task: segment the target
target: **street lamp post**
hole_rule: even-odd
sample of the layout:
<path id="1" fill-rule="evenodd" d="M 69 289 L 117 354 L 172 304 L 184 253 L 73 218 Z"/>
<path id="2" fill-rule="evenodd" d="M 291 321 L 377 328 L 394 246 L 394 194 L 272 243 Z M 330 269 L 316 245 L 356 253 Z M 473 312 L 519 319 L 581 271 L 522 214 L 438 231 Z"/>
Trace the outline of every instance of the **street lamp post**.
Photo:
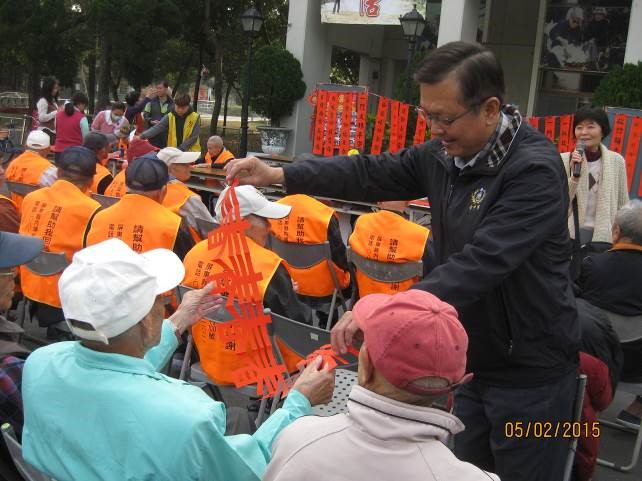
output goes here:
<path id="1" fill-rule="evenodd" d="M 258 10 L 252 6 L 241 15 L 241 19 L 243 30 L 247 34 L 249 41 L 248 63 L 245 81 L 244 97 L 242 101 L 241 124 L 241 137 L 239 151 L 239 156 L 244 158 L 247 154 L 248 132 L 248 121 L 252 62 L 253 51 L 252 53 L 253 40 L 261 29 L 264 19 Z"/>
<path id="2" fill-rule="evenodd" d="M 406 69 L 406 95 L 405 97 L 406 103 L 410 103 L 411 81 L 411 65 L 417 41 L 424 29 L 425 25 L 424 17 L 416 10 L 416 3 L 410 12 L 409 12 L 398 18 L 402 27 L 404 35 L 408 42 L 408 55 Z"/>

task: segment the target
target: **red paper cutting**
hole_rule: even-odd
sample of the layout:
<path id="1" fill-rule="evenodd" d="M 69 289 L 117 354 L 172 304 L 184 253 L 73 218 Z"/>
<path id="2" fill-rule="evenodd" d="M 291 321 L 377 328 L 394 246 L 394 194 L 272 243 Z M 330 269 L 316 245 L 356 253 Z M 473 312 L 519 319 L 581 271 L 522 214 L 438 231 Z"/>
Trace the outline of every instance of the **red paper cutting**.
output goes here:
<path id="1" fill-rule="evenodd" d="M 380 96 L 379 100 L 372 140 L 371 149 L 371 154 L 380 154 L 382 150 L 383 139 L 384 135 L 388 109 L 389 99 Z"/>
<path id="2" fill-rule="evenodd" d="M 335 369 L 339 364 L 346 365 L 350 363 L 333 350 L 331 344 L 326 344 L 310 354 L 303 360 L 297 363 L 297 369 L 302 370 L 315 359 L 319 356 L 321 356 L 323 360 L 322 367 L 331 370 Z M 358 357 L 359 351 L 352 346 L 348 346 L 348 352 L 351 354 Z"/>
<path id="3" fill-rule="evenodd" d="M 326 121 L 327 133 L 325 138 L 323 154 L 328 157 L 334 155 L 335 139 L 337 120 L 337 115 L 339 99 L 339 92 L 328 92 L 328 105 L 326 113 Z"/>
<path id="4" fill-rule="evenodd" d="M 353 96 L 351 93 L 344 93 L 343 96 L 342 108 L 341 127 L 339 139 L 339 153 L 342 155 L 346 155 L 350 149 L 350 137 L 352 116 Z"/>
<path id="5" fill-rule="evenodd" d="M 406 138 L 406 132 L 408 123 L 409 109 L 410 105 L 404 103 L 400 105 L 399 112 L 399 117 L 397 137 L 397 144 L 398 150 L 405 148 Z"/>
<path id="6" fill-rule="evenodd" d="M 365 135 L 366 129 L 367 115 L 368 93 L 361 93 L 358 95 L 357 116 L 357 121 L 355 139 L 355 148 L 359 149 L 363 149 L 365 146 Z"/>
<path id="7" fill-rule="evenodd" d="M 399 116 L 400 102 L 393 99 L 390 103 L 391 120 L 390 123 L 390 135 L 389 140 L 388 151 L 393 153 L 399 150 L 399 142 L 398 138 L 399 124 Z"/>
<path id="8" fill-rule="evenodd" d="M 315 124 L 314 131 L 313 153 L 316 155 L 322 155 L 324 146 L 324 135 L 327 101 L 327 92 L 322 90 L 318 92 L 316 99 L 316 104 L 314 124 Z"/>
<path id="9" fill-rule="evenodd" d="M 628 183 L 628 190 L 631 191 L 632 184 L 635 173 L 635 169 L 638 157 L 642 135 L 642 117 L 634 117 L 632 121 L 627 144 L 626 152 L 624 156 L 625 160 Z"/>
<path id="10" fill-rule="evenodd" d="M 556 117 L 552 116 L 549 116 L 545 117 L 545 122 L 544 133 L 547 138 L 553 142 L 555 141 L 555 131 Z"/>
<path id="11" fill-rule="evenodd" d="M 534 129 L 539 130 L 539 127 L 540 121 L 539 117 L 530 117 L 528 120 L 529 123 Z"/>
<path id="12" fill-rule="evenodd" d="M 413 145 L 417 145 L 425 142 L 426 134 L 427 124 L 423 116 L 423 115 L 418 114 L 417 119 L 415 132 L 413 140 Z"/>
<path id="13" fill-rule="evenodd" d="M 624 142 L 626 130 L 627 122 L 627 115 L 623 114 L 617 114 L 614 119 L 613 130 L 611 136 L 610 150 L 623 154 Z"/>
<path id="14" fill-rule="evenodd" d="M 569 133 L 571 129 L 572 115 L 565 115 L 560 117 L 560 126 L 558 146 L 558 152 L 569 152 Z"/>

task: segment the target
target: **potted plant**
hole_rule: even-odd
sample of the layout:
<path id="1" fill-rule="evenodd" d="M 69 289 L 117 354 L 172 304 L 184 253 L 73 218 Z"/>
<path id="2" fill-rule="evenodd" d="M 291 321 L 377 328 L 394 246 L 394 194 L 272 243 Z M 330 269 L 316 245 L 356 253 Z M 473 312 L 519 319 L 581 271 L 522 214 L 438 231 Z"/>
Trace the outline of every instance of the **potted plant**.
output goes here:
<path id="1" fill-rule="evenodd" d="M 593 98 L 595 104 L 604 106 L 621 107 L 636 109 L 642 109 L 642 61 L 636 64 L 626 64 L 623 66 L 616 66 L 603 78 L 595 92 Z"/>
<path id="2" fill-rule="evenodd" d="M 264 153 L 278 155 L 285 152 L 291 129 L 281 128 L 279 124 L 281 117 L 292 114 L 295 103 L 305 95 L 306 86 L 303 80 L 303 75 L 299 61 L 288 51 L 280 46 L 271 44 L 263 46 L 256 51 L 253 61 L 251 94 L 249 102 L 252 110 L 270 120 L 270 126 L 258 127 L 261 135 L 262 149 Z"/>

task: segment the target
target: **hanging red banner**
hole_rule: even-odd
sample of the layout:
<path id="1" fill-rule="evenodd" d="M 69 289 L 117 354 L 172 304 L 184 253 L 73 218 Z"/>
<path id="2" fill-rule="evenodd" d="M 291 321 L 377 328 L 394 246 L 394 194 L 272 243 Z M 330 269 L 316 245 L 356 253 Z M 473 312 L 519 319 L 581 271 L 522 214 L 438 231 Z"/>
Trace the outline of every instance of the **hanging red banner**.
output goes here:
<path id="1" fill-rule="evenodd" d="M 575 133 L 573 126 L 574 120 L 574 114 L 570 114 L 570 127 L 568 137 L 567 147 L 567 151 L 572 152 L 574 150 L 576 142 Z"/>
<path id="2" fill-rule="evenodd" d="M 635 172 L 636 162 L 637 164 L 640 146 L 640 142 L 642 138 L 642 117 L 633 117 L 627 143 L 626 152 L 624 156 L 625 160 L 628 183 L 628 188 L 630 193 Z"/>
<path id="3" fill-rule="evenodd" d="M 339 99 L 339 92 L 330 92 L 328 95 L 328 105 L 326 113 L 326 121 L 327 131 L 324 144 L 323 156 L 329 157 L 334 155 L 335 139 L 337 120 L 337 115 Z"/>
<path id="4" fill-rule="evenodd" d="M 398 134 L 399 124 L 399 116 L 400 102 L 393 99 L 390 103 L 390 112 L 391 116 L 390 125 L 390 130 L 388 147 L 388 151 L 392 152 L 396 152 L 399 148 Z"/>
<path id="5" fill-rule="evenodd" d="M 383 139 L 384 135 L 389 103 L 390 103 L 389 99 L 380 96 L 379 100 L 372 140 L 371 149 L 371 154 L 380 154 L 382 150 Z"/>
<path id="6" fill-rule="evenodd" d="M 530 117 L 528 120 L 529 123 L 534 129 L 539 130 L 540 118 L 538 117 Z"/>
<path id="7" fill-rule="evenodd" d="M 572 115 L 564 115 L 560 117 L 560 125 L 558 147 L 558 152 L 569 152 L 569 135 L 571 128 Z"/>
<path id="8" fill-rule="evenodd" d="M 627 120 L 627 115 L 623 114 L 616 114 L 614 120 L 613 129 L 611 135 L 611 141 L 609 149 L 618 153 L 623 154 L 624 142 L 626 130 Z"/>
<path id="9" fill-rule="evenodd" d="M 417 119 L 415 132 L 413 140 L 413 145 L 417 145 L 425 142 L 427 125 L 426 121 L 421 114 L 417 113 Z"/>
<path id="10" fill-rule="evenodd" d="M 406 134 L 408 122 L 409 111 L 410 105 L 408 104 L 402 103 L 399 109 L 399 117 L 397 138 L 398 146 L 398 150 L 403 149 L 406 144 Z"/>
<path id="11" fill-rule="evenodd" d="M 350 139 L 352 115 L 353 99 L 353 95 L 350 93 L 344 93 L 343 95 L 341 125 L 339 140 L 339 151 L 340 155 L 346 155 L 350 149 Z"/>
<path id="12" fill-rule="evenodd" d="M 544 133 L 547 138 L 552 142 L 556 141 L 555 140 L 555 131 L 556 117 L 552 116 L 548 116 L 546 117 L 545 118 L 545 124 Z"/>
<path id="13" fill-rule="evenodd" d="M 323 155 L 325 122 L 327 102 L 327 91 L 321 90 L 317 92 L 316 100 L 316 104 L 314 126 L 313 153 L 316 155 Z"/>
<path id="14" fill-rule="evenodd" d="M 358 96 L 357 115 L 357 119 L 355 141 L 355 148 L 359 149 L 363 149 L 365 146 L 365 140 L 367 116 L 368 93 L 360 93 Z"/>

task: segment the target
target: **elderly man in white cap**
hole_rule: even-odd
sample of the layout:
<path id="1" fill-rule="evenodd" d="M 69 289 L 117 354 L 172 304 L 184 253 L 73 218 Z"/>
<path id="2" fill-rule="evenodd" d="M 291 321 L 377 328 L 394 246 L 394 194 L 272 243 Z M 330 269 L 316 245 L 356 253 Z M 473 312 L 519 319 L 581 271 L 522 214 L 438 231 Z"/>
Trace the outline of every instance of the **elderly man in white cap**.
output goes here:
<path id="1" fill-rule="evenodd" d="M 156 156 L 167 164 L 169 172 L 169 181 L 167 185 L 167 192 L 162 204 L 173 212 L 179 215 L 187 225 L 196 242 L 206 237 L 208 232 L 204 229 L 200 229 L 196 219 L 202 219 L 213 225 L 214 221 L 212 216 L 198 194 L 189 189 L 184 183 L 189 180 L 193 166 L 200 156 L 200 152 L 184 152 L 174 146 L 161 149 Z"/>
<path id="2" fill-rule="evenodd" d="M 51 186 L 57 179 L 57 168 L 46 158 L 50 150 L 50 138 L 46 133 L 40 130 L 33 130 L 28 135 L 25 146 L 26 148 L 25 152 L 13 159 L 6 170 L 6 181 L 15 182 L 45 187 Z M 13 200 L 17 203 L 18 207 L 21 205 L 22 197 L 12 193 Z"/>
<path id="3" fill-rule="evenodd" d="M 263 275 L 258 284 L 263 305 L 276 313 L 303 323 L 312 324 L 313 310 L 298 299 L 290 276 L 283 260 L 278 255 L 267 248 L 270 225 L 267 219 L 278 219 L 287 216 L 291 210 L 291 206 L 269 201 L 258 190 L 251 186 L 242 186 L 234 188 L 240 209 L 240 215 L 249 225 L 245 232 L 249 254 L 252 260 L 254 271 Z M 232 372 L 237 368 L 242 367 L 234 343 L 225 342 L 222 337 L 210 332 L 208 321 L 203 321 L 195 326 L 193 335 L 200 357 L 202 366 L 210 378 L 220 384 L 233 384 Z M 219 264 L 212 262 L 214 252 L 208 248 L 208 240 L 203 240 L 195 245 L 183 259 L 186 273 L 183 284 L 195 288 L 204 286 L 209 276 L 222 272 L 223 268 Z M 290 371 L 294 370 L 299 359 L 289 354 L 288 350 L 282 349 L 286 364 Z M 228 192 L 229 186 L 221 194 L 215 208 L 217 219 L 220 223 L 222 219 L 221 208 L 222 200 Z M 229 257 L 229 246 L 225 246 L 225 250 L 221 254 L 222 260 Z"/>
<path id="4" fill-rule="evenodd" d="M 212 284 L 187 294 L 175 313 L 168 320 L 163 320 L 166 292 L 174 288 L 183 278 L 184 270 L 179 258 L 169 250 L 157 249 L 138 255 L 119 239 L 110 239 L 78 252 L 60 279 L 59 286 L 64 313 L 73 332 L 82 341 L 62 342 L 36 350 L 25 364 L 23 379 L 25 422 L 23 434 L 23 453 L 26 460 L 37 468 L 58 480 L 113 481 L 129 479 L 180 480 L 260 480 L 269 459 L 272 442 L 280 431 L 298 417 L 309 414 L 311 404 L 327 402 L 333 391 L 333 373 L 320 369 L 320 358 L 301 374 L 281 409 L 276 411 L 253 435 L 225 436 L 225 405 L 213 400 L 197 387 L 159 373 L 177 346 L 182 333 L 203 315 L 218 307 L 222 301 L 210 294 Z"/>

